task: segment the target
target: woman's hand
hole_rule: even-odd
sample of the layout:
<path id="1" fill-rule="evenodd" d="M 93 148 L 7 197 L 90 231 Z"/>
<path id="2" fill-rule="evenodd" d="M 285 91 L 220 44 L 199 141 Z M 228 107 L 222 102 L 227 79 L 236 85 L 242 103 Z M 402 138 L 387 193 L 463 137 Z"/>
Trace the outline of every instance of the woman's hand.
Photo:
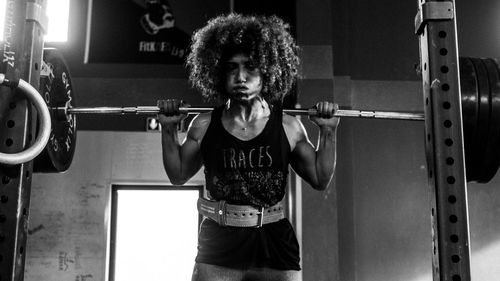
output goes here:
<path id="1" fill-rule="evenodd" d="M 188 107 L 180 101 L 176 99 L 168 99 L 166 100 L 158 100 L 157 105 L 160 110 L 158 114 L 158 118 L 162 126 L 172 125 L 176 125 L 188 116 L 186 112 L 181 112 L 179 109 L 181 106 Z"/>
<path id="2" fill-rule="evenodd" d="M 314 107 L 317 111 L 317 115 L 309 117 L 311 121 L 317 125 L 317 126 L 322 127 L 326 126 L 335 129 L 339 124 L 341 118 L 333 116 L 338 109 L 338 104 L 326 101 L 322 101 L 317 103 Z"/>

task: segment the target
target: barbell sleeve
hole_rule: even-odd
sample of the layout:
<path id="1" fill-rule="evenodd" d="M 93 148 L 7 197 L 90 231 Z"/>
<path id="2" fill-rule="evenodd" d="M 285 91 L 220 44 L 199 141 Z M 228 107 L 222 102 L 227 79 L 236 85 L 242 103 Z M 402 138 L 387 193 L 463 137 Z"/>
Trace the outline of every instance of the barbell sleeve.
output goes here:
<path id="1" fill-rule="evenodd" d="M 344 117 L 352 117 L 367 118 L 384 119 L 401 120 L 405 120 L 424 121 L 425 117 L 424 113 L 401 112 L 381 111 L 356 110 L 343 110 L 339 109 L 335 114 L 335 116 Z"/>
<path id="2" fill-rule="evenodd" d="M 56 109 L 59 110 L 64 111 L 64 114 L 125 114 L 148 115 L 154 115 L 159 113 L 160 109 L 156 106 L 136 106 L 134 107 L 78 107 L 68 108 L 60 107 Z M 361 110 L 352 110 L 338 109 L 334 115 L 334 116 L 339 117 L 364 118 L 403 120 L 409 120 L 422 121 L 426 118 L 423 113 L 401 112 Z M 284 112 L 291 115 L 305 115 L 314 116 L 318 113 L 316 109 L 310 108 L 312 109 L 283 109 Z M 210 112 L 214 109 L 213 108 L 205 107 L 180 107 L 179 111 L 188 113 L 189 114 L 194 114 Z"/>

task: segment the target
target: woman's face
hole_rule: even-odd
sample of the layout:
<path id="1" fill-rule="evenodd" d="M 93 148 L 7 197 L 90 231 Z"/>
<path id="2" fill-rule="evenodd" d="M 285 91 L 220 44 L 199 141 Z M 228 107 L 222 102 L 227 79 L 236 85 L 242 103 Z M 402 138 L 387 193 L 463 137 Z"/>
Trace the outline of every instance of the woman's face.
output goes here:
<path id="1" fill-rule="evenodd" d="M 262 88 L 262 79 L 260 70 L 250 59 L 248 55 L 241 53 L 237 53 L 229 58 L 225 63 L 225 69 L 226 79 L 225 88 L 230 99 L 242 101 L 247 101 L 260 96 Z"/>

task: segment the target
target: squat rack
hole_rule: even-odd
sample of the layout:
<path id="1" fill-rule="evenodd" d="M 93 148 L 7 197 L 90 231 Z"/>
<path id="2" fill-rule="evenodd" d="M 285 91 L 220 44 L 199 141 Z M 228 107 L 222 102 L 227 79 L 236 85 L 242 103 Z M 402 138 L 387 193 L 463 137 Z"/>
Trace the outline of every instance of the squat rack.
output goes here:
<path id="1" fill-rule="evenodd" d="M 0 66 L 0 72 L 10 81 L 17 81 L 21 79 L 30 83 L 35 89 L 39 89 L 40 71 L 43 47 L 43 36 L 45 32 L 47 20 L 45 14 L 45 0 L 7 0 L 4 34 L 4 41 L 1 47 L 2 55 L 2 62 Z M 28 222 L 33 162 L 31 161 L 19 165 L 9 166 L 0 166 L 0 279 L 22 281 L 24 277 L 25 253 L 28 230 Z M 0 148 L 2 152 L 11 153 L 18 152 L 32 145 L 36 131 L 37 117 L 34 113 L 33 106 L 16 90 L 5 87 L 0 87 Z"/>
<path id="2" fill-rule="evenodd" d="M 450 280 L 455 281 L 470 280 L 470 264 L 469 233 L 467 199 L 467 183 L 465 175 L 465 170 L 461 100 L 459 72 L 455 5 L 455 1 L 432 1 L 418 0 L 418 11 L 415 21 L 415 32 L 419 36 L 420 46 L 420 58 L 422 75 L 425 121 L 425 139 L 428 173 L 428 183 L 431 207 L 432 236 L 432 254 L 433 280 Z"/>
<path id="3" fill-rule="evenodd" d="M 426 154 L 428 171 L 432 232 L 433 281 L 450 280 L 455 281 L 470 280 L 469 232 L 467 206 L 467 184 L 465 176 L 464 145 L 463 145 L 461 103 L 455 12 L 455 0 L 443 1 L 432 1 L 418 0 L 418 11 L 415 21 L 415 33 L 419 36 L 425 118 Z M 33 165 L 31 161 L 17 166 L 0 166 L 0 280 L 24 280 L 25 250 L 27 237 L 30 196 Z M 45 0 L 7 0 L 6 9 L 5 39 L 2 47 L 3 61 L 0 65 L 0 71 L 9 80 L 23 79 L 38 89 L 43 46 L 43 35 L 46 29 Z M 35 133 L 37 117 L 33 113 L 32 105 L 8 88 L 0 86 L 0 150 L 9 153 L 20 151 L 32 145 Z"/>

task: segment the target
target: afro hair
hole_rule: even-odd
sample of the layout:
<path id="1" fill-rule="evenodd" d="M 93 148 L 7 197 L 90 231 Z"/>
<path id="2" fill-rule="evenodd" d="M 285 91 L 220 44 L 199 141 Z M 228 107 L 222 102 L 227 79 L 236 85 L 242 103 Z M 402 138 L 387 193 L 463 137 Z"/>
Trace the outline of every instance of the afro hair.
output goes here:
<path id="1" fill-rule="evenodd" d="M 290 33 L 290 26 L 277 16 L 248 16 L 233 13 L 216 17 L 208 21 L 207 25 L 193 33 L 190 52 L 186 64 L 189 70 L 189 78 L 193 86 L 201 91 L 202 95 L 209 101 L 218 100 L 226 100 L 228 97 L 224 89 L 225 78 L 224 63 L 231 56 L 239 52 L 247 54 L 253 62 L 260 70 L 262 77 L 262 95 L 265 100 L 272 103 L 281 102 L 286 94 L 290 91 L 298 76 L 299 66 L 298 47 Z"/>

